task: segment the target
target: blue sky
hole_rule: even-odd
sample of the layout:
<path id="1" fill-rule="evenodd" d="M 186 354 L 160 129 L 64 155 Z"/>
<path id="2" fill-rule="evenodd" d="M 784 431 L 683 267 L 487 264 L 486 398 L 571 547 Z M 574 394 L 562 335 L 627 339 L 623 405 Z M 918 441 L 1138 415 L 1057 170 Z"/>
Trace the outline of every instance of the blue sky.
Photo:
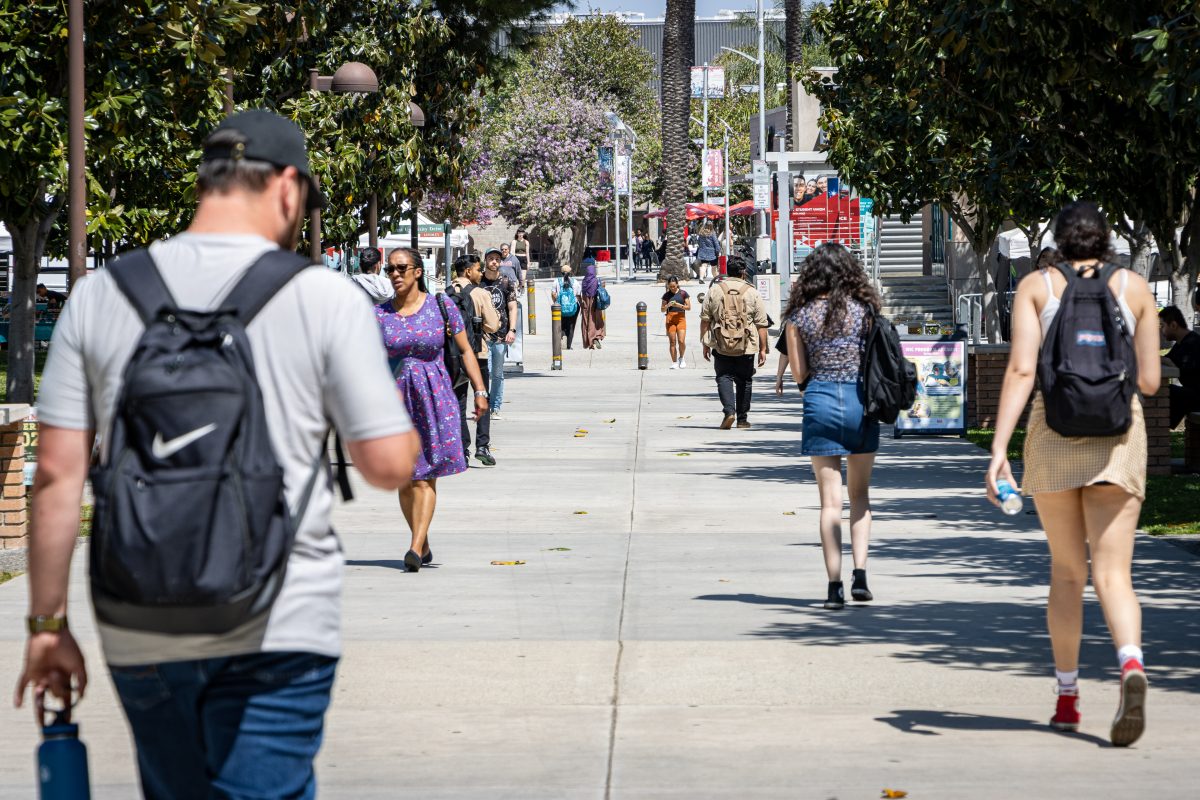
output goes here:
<path id="1" fill-rule="evenodd" d="M 573 10 L 577 13 L 582 13 L 591 9 L 607 12 L 625 11 L 645 13 L 648 18 L 658 18 L 663 16 L 665 8 L 665 0 L 578 0 Z M 704 17 L 713 16 L 720 10 L 726 9 L 744 11 L 753 11 L 755 7 L 755 0 L 696 0 L 696 16 Z M 772 0 L 767 0 L 767 7 L 773 6 Z M 564 6 L 558 10 L 571 10 Z"/>

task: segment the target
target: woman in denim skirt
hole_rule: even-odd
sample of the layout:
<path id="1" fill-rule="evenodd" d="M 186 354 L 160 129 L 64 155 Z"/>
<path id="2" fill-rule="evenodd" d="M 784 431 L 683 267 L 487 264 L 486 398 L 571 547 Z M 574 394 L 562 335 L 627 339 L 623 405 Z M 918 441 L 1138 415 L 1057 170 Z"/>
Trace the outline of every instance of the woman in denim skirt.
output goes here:
<path id="1" fill-rule="evenodd" d="M 789 364 L 794 379 L 805 388 L 802 430 L 802 454 L 810 456 L 821 499 L 820 532 L 828 578 L 827 609 L 843 609 L 845 602 L 842 578 L 842 544 L 841 521 L 843 505 L 842 458 L 846 458 L 853 564 L 851 596 L 856 602 L 874 599 L 867 585 L 866 570 L 871 521 L 869 486 L 875 455 L 879 445 L 879 422 L 865 417 L 860 367 L 872 309 L 879 310 L 880 300 L 861 265 L 843 246 L 833 243 L 820 245 L 806 258 L 791 293 L 785 315 Z"/>

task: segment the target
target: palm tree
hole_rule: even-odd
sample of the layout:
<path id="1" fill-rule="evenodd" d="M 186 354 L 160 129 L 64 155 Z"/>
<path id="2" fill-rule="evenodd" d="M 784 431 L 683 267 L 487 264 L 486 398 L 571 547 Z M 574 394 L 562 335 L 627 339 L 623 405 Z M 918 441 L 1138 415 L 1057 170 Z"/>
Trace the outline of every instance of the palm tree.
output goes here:
<path id="1" fill-rule="evenodd" d="M 805 12 L 803 0 L 783 0 L 785 19 L 784 25 L 785 31 L 784 51 L 787 79 L 786 134 L 786 147 L 789 152 L 794 149 L 793 122 L 795 69 L 801 64 L 804 56 L 805 22 Z"/>
<path id="2" fill-rule="evenodd" d="M 694 58 L 695 0 L 667 0 L 663 33 L 661 82 L 663 198 L 667 213 L 666 254 L 660 269 L 659 279 L 663 280 L 670 275 L 684 276 L 684 236 L 685 205 L 691 193 L 695 165 L 689 138 L 690 96 L 690 71 Z"/>

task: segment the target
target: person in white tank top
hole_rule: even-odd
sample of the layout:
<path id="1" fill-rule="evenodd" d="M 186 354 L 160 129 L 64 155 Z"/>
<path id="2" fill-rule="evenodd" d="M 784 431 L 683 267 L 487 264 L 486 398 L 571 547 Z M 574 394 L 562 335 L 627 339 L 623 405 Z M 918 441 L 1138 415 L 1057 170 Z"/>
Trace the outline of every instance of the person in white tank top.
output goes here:
<path id="1" fill-rule="evenodd" d="M 1047 537 L 1052 560 L 1047 618 L 1058 685 L 1058 700 L 1050 727 L 1071 732 L 1080 726 L 1078 674 L 1083 621 L 1082 601 L 1090 570 L 1121 665 L 1121 700 L 1109 734 L 1114 745 L 1127 746 L 1139 738 L 1144 728 L 1147 685 L 1141 641 L 1141 609 L 1132 585 L 1131 565 L 1135 532 L 1145 491 L 1147 453 L 1145 421 L 1138 395 L 1132 401 L 1130 428 L 1122 435 L 1066 438 L 1048 427 L 1040 392 L 1030 409 L 1024 456 L 1024 492 L 1032 496 Z M 1054 237 L 1062 253 L 1042 251 L 1037 271 L 1022 279 L 1014 299 L 1010 358 L 1003 382 L 991 460 L 985 479 L 988 498 L 996 505 L 999 480 L 1017 487 L 1007 456 L 1010 439 L 1033 391 L 1040 350 L 1049 325 L 1056 315 L 1067 279 L 1054 265 L 1065 262 L 1079 272 L 1101 267 L 1110 257 L 1111 227 L 1098 207 L 1088 201 L 1067 205 L 1055 219 Z M 1161 381 L 1156 304 L 1143 277 L 1121 269 L 1108 282 L 1134 340 L 1140 392 L 1152 395 Z"/>

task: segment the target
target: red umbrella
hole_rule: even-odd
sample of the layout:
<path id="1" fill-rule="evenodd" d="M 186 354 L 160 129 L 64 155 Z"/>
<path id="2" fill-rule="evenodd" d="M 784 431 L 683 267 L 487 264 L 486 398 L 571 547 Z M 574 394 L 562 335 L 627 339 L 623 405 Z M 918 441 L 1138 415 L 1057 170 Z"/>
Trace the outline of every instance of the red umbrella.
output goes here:
<path id="1" fill-rule="evenodd" d="M 730 216 L 752 216 L 755 212 L 754 205 L 752 200 L 746 200 L 733 205 L 729 209 Z"/>

